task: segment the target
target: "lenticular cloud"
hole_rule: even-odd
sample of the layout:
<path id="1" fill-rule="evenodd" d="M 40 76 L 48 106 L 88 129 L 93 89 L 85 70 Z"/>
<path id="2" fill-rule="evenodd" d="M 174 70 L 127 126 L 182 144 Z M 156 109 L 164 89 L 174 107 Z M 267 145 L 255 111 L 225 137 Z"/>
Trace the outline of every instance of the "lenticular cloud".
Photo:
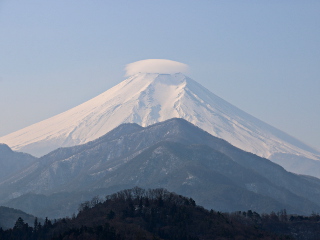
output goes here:
<path id="1" fill-rule="evenodd" d="M 147 60 L 143 60 L 131 63 L 126 65 L 125 69 L 126 73 L 126 76 L 130 76 L 141 72 L 144 73 L 153 73 L 168 74 L 172 74 L 180 72 L 183 73 L 187 73 L 188 71 L 188 65 L 175 61 L 164 59 L 145 59 Z"/>

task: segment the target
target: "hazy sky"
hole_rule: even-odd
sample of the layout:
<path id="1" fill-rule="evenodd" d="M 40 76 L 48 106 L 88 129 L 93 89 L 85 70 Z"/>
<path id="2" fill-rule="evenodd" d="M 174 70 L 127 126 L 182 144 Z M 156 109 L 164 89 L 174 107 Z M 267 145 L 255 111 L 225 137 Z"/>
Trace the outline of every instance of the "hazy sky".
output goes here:
<path id="1" fill-rule="evenodd" d="M 149 58 L 168 59 L 188 64 L 190 68 L 189 76 L 219 96 L 256 117 L 319 149 L 320 149 L 320 1 L 276 1 L 269 0 L 261 1 L 167 0 L 129 0 L 125 1 L 89 0 L 56 0 L 52 1 L 34 0 L 0 0 L 0 137 L 69 109 L 91 98 L 124 80 L 124 67 L 129 63 Z"/>

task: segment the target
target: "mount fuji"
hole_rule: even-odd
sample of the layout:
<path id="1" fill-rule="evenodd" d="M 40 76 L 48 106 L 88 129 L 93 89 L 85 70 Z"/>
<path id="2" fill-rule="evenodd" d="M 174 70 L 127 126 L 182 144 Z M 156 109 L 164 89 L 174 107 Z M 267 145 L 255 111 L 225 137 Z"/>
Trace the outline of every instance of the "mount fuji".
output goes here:
<path id="1" fill-rule="evenodd" d="M 315 171 L 316 168 L 320 169 L 320 153 L 316 150 L 283 132 L 263 122 L 241 110 L 217 96 L 193 80 L 181 73 L 168 74 L 148 73 L 136 73 L 110 89 L 90 100 L 65 112 L 0 138 L 0 142 L 7 144 L 14 150 L 29 153 L 36 156 L 42 156 L 57 148 L 77 145 L 86 143 L 100 137 L 123 123 L 136 123 L 144 127 L 173 118 L 183 118 L 211 134 L 227 141 L 236 147 L 263 157 L 268 158 L 293 172 L 307 174 L 320 177 L 320 171 Z"/>

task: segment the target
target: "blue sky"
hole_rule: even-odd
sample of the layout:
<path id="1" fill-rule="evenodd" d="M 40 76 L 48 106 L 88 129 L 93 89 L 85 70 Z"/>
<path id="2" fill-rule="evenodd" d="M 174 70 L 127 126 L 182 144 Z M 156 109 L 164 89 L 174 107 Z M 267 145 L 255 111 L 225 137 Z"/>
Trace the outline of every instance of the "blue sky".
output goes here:
<path id="1" fill-rule="evenodd" d="M 168 59 L 188 64 L 190 68 L 190 76 L 214 93 L 245 111 L 262 120 L 319 149 L 320 143 L 320 1 L 237 1 L 141 0 L 130 1 L 68 0 L 43 1 L 39 0 L 0 0 L 0 137 L 69 109 L 93 97 L 118 83 L 124 79 L 124 68 L 126 64 L 140 60 L 152 58 Z"/>

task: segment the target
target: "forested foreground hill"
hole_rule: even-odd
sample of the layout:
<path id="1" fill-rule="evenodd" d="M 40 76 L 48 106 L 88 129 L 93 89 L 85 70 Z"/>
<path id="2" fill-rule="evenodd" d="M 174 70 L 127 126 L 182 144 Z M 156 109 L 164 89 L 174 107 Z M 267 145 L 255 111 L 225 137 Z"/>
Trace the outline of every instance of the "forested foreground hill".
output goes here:
<path id="1" fill-rule="evenodd" d="M 80 205 L 78 216 L 51 221 L 46 219 L 44 224 L 35 223 L 34 227 L 29 227 L 20 217 L 13 228 L 5 231 L 0 230 L 0 239 L 75 239 L 88 240 L 103 239 L 116 240 L 157 239 L 193 240 L 200 239 L 278 239 L 317 239 L 320 233 L 319 223 L 320 215 L 315 215 L 311 217 L 288 216 L 284 210 L 278 214 L 274 213 L 262 215 L 251 211 L 228 214 L 205 209 L 197 205 L 193 199 L 184 197 L 167 191 L 163 189 L 144 190 L 139 188 L 128 189 L 108 196 L 103 200 L 95 198 Z"/>

